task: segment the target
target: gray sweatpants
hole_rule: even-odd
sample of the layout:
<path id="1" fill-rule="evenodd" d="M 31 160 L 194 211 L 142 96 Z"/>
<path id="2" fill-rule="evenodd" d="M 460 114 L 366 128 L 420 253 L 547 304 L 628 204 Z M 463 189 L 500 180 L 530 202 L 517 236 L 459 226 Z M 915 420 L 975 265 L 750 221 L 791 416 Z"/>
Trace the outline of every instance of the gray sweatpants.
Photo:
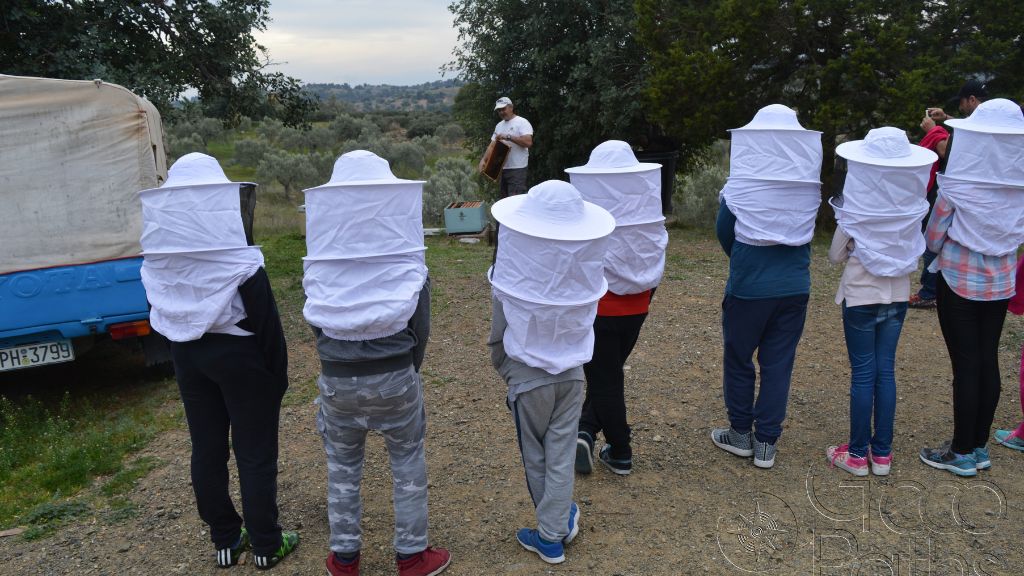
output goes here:
<path id="1" fill-rule="evenodd" d="M 574 460 L 578 423 L 584 396 L 584 383 L 580 380 L 570 380 L 545 385 L 518 394 L 511 405 L 530 494 L 536 509 L 538 529 L 541 537 L 550 541 L 561 541 L 568 533 L 568 524 L 574 484 Z"/>
<path id="2" fill-rule="evenodd" d="M 330 547 L 333 552 L 353 553 L 361 549 L 361 508 L 360 487 L 362 476 L 366 435 L 368 430 L 379 430 L 384 437 L 389 455 L 393 480 L 393 500 L 395 519 L 394 548 L 400 554 L 418 553 L 427 547 L 428 514 L 427 481 L 424 444 L 425 432 L 425 416 L 420 377 L 411 366 L 404 370 L 369 376 L 336 378 L 320 375 L 318 382 L 320 392 L 317 425 L 323 439 L 328 464 L 328 514 L 331 532 Z"/>

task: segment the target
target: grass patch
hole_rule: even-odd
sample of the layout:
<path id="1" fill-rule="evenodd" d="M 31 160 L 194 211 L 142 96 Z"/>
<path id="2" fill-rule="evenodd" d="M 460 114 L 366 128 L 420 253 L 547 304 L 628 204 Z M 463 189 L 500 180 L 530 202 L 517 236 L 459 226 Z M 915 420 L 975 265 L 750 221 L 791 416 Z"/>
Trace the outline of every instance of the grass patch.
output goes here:
<path id="1" fill-rule="evenodd" d="M 101 486 L 100 491 L 104 496 L 111 497 L 127 493 L 135 486 L 138 480 L 145 476 L 151 471 L 158 466 L 159 461 L 156 457 L 146 456 L 133 461 L 124 468 L 116 473 Z"/>
<path id="2" fill-rule="evenodd" d="M 36 506 L 25 515 L 23 523 L 30 527 L 21 535 L 25 540 L 34 540 L 46 535 L 72 519 L 90 513 L 91 509 L 89 505 L 79 500 L 73 500 L 64 502 L 52 503 L 48 502 Z"/>
<path id="3" fill-rule="evenodd" d="M 102 516 L 105 523 L 111 524 L 115 524 L 123 522 L 134 517 L 138 514 L 138 506 L 128 498 L 120 497 L 110 500 L 110 507 L 103 512 Z"/>
<path id="4" fill-rule="evenodd" d="M 98 477 L 112 475 L 104 494 L 115 494 L 130 488 L 133 483 L 155 466 L 157 462 L 143 459 L 122 470 L 125 456 L 144 447 L 155 434 L 177 423 L 172 411 L 159 409 L 169 396 L 150 389 L 144 395 L 123 400 L 116 396 L 99 395 L 72 400 L 67 392 L 56 405 L 28 396 L 16 402 L 0 396 L 0 527 L 48 525 L 81 508 L 57 503 L 65 497 L 77 495 Z"/>

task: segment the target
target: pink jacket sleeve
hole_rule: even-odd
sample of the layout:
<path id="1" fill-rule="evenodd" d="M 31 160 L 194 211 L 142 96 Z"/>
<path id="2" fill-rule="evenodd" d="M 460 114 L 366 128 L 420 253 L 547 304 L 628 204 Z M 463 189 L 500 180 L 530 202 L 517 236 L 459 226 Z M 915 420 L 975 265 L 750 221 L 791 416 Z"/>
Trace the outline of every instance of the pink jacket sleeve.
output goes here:
<path id="1" fill-rule="evenodd" d="M 1024 315 L 1024 257 L 1023 255 L 1017 263 L 1016 278 L 1016 294 L 1010 299 L 1009 306 L 1009 311 L 1017 315 Z"/>

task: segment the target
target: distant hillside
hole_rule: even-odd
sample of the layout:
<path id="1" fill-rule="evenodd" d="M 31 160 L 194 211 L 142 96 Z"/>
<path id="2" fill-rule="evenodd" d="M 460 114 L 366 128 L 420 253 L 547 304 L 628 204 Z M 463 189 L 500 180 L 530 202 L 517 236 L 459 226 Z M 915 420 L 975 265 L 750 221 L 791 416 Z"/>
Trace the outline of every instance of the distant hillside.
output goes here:
<path id="1" fill-rule="evenodd" d="M 353 87 L 348 84 L 305 84 L 304 90 L 319 97 L 323 102 L 333 98 L 350 104 L 358 111 L 412 111 L 416 110 L 447 111 L 451 109 L 455 96 L 463 82 L 451 79 L 410 86 L 376 85 L 361 84 Z"/>

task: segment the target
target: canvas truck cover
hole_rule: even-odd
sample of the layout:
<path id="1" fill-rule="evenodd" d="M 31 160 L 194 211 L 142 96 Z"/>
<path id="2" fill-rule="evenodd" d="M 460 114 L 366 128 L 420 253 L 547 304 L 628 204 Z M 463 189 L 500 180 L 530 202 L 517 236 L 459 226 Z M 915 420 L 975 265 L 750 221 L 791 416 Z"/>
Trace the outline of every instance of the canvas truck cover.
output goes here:
<path id="1" fill-rule="evenodd" d="M 150 102 L 117 85 L 97 81 L 76 81 L 0 75 L 0 274 L 16 271 L 77 264 L 135 256 L 140 253 L 141 205 L 136 195 L 139 190 L 160 186 L 167 176 L 159 113 Z"/>

